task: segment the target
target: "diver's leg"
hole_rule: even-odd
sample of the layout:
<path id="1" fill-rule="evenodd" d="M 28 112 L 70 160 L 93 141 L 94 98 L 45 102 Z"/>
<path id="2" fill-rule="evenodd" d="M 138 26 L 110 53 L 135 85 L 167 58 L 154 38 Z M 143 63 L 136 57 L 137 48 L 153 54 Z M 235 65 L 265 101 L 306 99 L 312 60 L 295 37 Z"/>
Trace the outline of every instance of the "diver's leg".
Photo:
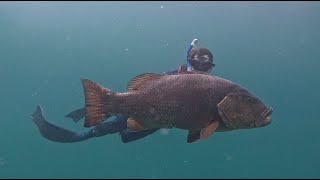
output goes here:
<path id="1" fill-rule="evenodd" d="M 88 135 L 82 135 L 79 133 L 68 130 L 50 123 L 46 121 L 43 115 L 41 107 L 38 104 L 36 111 L 31 115 L 32 119 L 32 120 L 36 125 L 42 136 L 47 139 L 56 142 L 66 143 L 73 142 L 77 142 L 85 140 L 91 137 Z"/>
<path id="2" fill-rule="evenodd" d="M 136 132 L 132 132 L 127 130 L 127 121 L 128 117 L 124 116 L 120 115 L 122 116 L 117 116 L 117 118 L 112 121 L 108 122 L 102 123 L 98 125 L 91 130 L 96 137 L 101 136 L 108 134 L 112 134 L 120 132 L 122 142 L 126 143 L 134 141 L 142 138 L 154 133 L 155 132 L 160 129 L 153 129 Z"/>
<path id="3" fill-rule="evenodd" d="M 91 130 L 94 136 L 96 137 L 103 136 L 107 134 L 112 134 L 117 133 L 123 131 L 127 129 L 127 118 L 129 117 L 123 116 L 118 116 L 113 120 L 108 122 L 104 122 L 99 124 L 96 126 Z"/>
<path id="4" fill-rule="evenodd" d="M 152 134 L 160 129 L 148 129 L 150 130 L 146 130 L 137 132 L 131 132 L 127 130 L 121 131 L 120 133 L 122 141 L 122 142 L 126 143 L 134 141 L 145 137 Z"/>
<path id="5" fill-rule="evenodd" d="M 65 117 L 72 118 L 74 122 L 77 122 L 81 119 L 85 117 L 86 113 L 86 109 L 85 108 L 82 108 L 75 110 L 66 115 Z"/>
<path id="6" fill-rule="evenodd" d="M 37 126 L 42 136 L 47 139 L 56 142 L 66 143 L 77 142 L 86 140 L 90 138 L 96 137 L 103 136 L 107 134 L 113 134 L 122 131 L 126 129 L 126 123 L 127 117 L 123 116 L 118 116 L 115 120 L 107 122 L 104 122 L 96 126 L 90 130 L 86 132 L 80 133 L 71 131 L 55 125 L 50 123 L 46 121 L 43 115 L 41 107 L 38 105 L 36 110 L 32 115 L 32 119 L 33 121 Z"/>

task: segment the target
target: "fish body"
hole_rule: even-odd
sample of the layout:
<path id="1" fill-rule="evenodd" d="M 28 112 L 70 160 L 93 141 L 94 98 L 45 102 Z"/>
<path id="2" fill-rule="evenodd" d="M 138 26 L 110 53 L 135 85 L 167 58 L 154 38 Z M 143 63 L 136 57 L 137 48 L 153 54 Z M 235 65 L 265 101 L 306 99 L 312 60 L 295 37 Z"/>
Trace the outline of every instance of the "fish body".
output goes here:
<path id="1" fill-rule="evenodd" d="M 256 127 L 256 121 L 263 125 L 271 122 L 271 118 L 262 123 L 262 114 L 271 109 L 250 92 L 241 86 L 231 81 L 210 74 L 198 72 L 185 72 L 187 73 L 169 75 L 163 74 L 147 73 L 139 75 L 132 79 L 128 84 L 128 92 L 115 92 L 92 81 L 85 79 L 82 80 L 85 94 L 85 106 L 87 113 L 85 119 L 85 127 L 90 127 L 98 124 L 105 119 L 113 115 L 121 114 L 130 117 L 127 122 L 129 130 L 136 131 L 141 131 L 146 129 L 163 128 L 177 128 L 189 131 L 188 138 L 189 143 L 209 136 L 216 131 L 225 131 L 244 128 L 251 128 Z M 249 102 L 238 102 L 244 101 L 245 97 L 252 99 L 255 104 Z M 251 117 L 253 113 L 255 117 L 251 120 L 242 118 Z M 240 106 L 247 106 L 243 110 Z M 244 97 L 242 99 L 236 97 Z"/>

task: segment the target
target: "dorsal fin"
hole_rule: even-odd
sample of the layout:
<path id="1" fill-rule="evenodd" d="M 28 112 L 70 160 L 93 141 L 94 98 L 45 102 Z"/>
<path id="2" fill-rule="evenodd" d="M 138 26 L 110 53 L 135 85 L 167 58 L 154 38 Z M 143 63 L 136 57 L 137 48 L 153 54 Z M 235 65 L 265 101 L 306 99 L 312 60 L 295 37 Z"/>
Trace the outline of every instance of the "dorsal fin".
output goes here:
<path id="1" fill-rule="evenodd" d="M 129 92 L 132 91 L 139 90 L 141 86 L 142 87 L 146 82 L 147 84 L 149 80 L 150 81 L 161 78 L 162 76 L 166 76 L 166 74 L 149 73 L 143 73 L 145 74 L 141 74 L 135 77 L 131 80 L 128 83 L 127 88 Z"/>
<path id="2" fill-rule="evenodd" d="M 164 76 L 167 76 L 167 74 L 149 73 L 144 73 L 136 76 L 128 82 L 127 88 L 129 92 L 132 91 L 139 90 L 146 82 L 147 84 L 149 80 L 150 81 L 158 79 Z M 172 75 L 191 74 L 201 74 L 208 75 L 212 76 L 212 74 L 205 72 L 194 70 L 193 71 L 189 71 L 173 74 L 169 74 Z"/>

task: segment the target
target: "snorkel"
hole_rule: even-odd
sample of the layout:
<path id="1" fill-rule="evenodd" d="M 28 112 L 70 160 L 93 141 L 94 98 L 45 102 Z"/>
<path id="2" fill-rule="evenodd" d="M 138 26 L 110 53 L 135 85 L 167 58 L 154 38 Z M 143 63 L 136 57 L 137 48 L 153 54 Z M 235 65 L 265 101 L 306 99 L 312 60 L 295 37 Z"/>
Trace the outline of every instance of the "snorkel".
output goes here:
<path id="1" fill-rule="evenodd" d="M 193 41 L 191 43 L 189 48 L 187 52 L 187 71 L 192 71 L 193 70 L 192 66 L 190 62 L 189 54 L 194 45 L 197 43 L 197 39 L 193 39 Z"/>

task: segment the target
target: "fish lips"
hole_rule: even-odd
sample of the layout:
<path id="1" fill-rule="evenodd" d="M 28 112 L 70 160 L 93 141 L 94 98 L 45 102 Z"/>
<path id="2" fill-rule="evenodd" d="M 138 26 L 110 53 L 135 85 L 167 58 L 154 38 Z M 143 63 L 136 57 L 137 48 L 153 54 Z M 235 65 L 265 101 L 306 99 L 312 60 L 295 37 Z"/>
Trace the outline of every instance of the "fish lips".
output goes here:
<path id="1" fill-rule="evenodd" d="M 256 127 L 262 127 L 267 125 L 271 123 L 272 121 L 271 115 L 273 111 L 273 109 L 272 108 L 268 108 L 262 115 L 259 121 L 256 121 L 255 124 Z"/>

